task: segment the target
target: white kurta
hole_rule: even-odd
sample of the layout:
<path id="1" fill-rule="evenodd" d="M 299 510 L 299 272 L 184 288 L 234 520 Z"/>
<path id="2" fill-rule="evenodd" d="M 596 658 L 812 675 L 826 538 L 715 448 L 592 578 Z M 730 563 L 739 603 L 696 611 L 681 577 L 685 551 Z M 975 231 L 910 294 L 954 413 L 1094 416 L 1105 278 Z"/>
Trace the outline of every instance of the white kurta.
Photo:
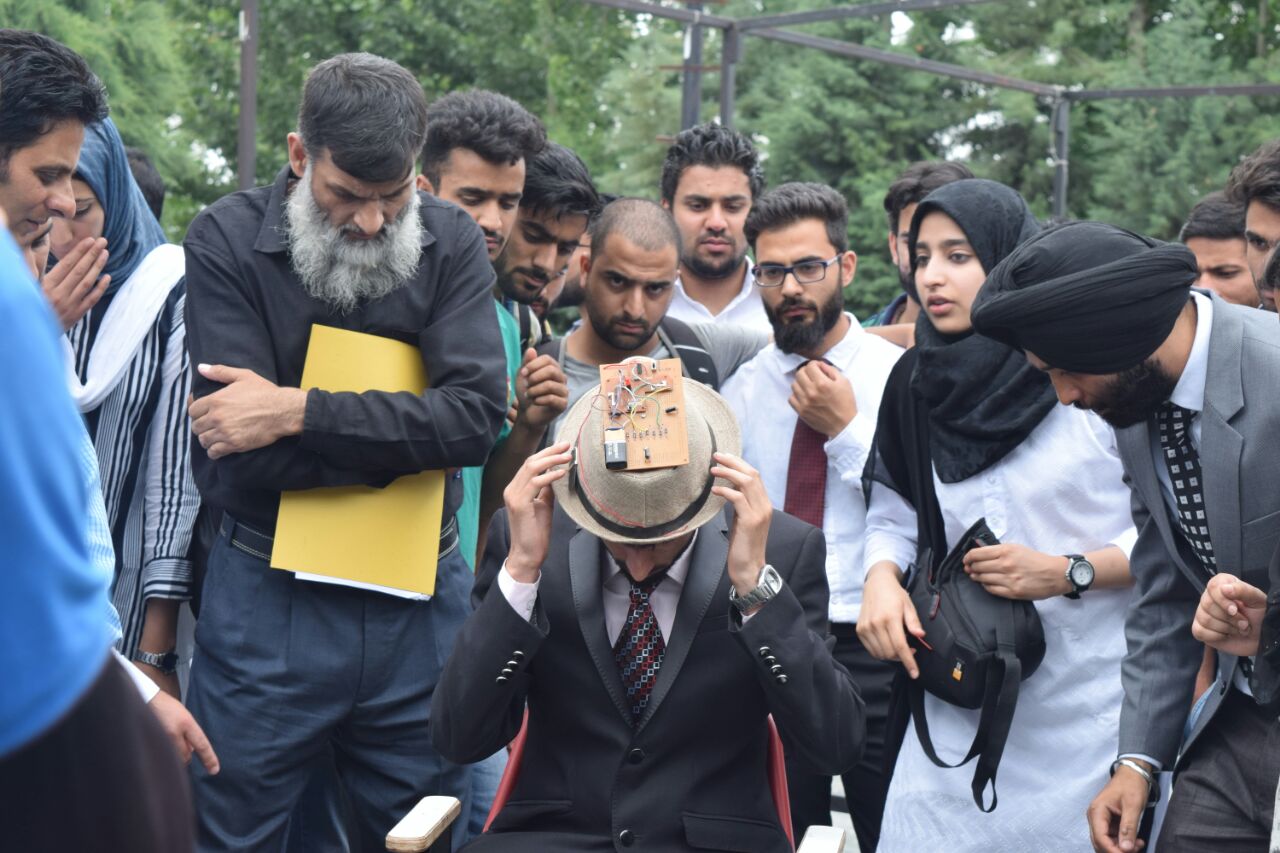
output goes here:
<path id="1" fill-rule="evenodd" d="M 958 769 L 937 768 L 924 754 L 912 726 L 907 732 L 888 795 L 879 849 L 883 853 L 908 853 L 945 847 L 949 853 L 1003 851 L 1061 853 L 1091 850 L 1084 810 L 1106 782 L 1115 755 L 1122 690 L 1119 665 L 1125 652 L 1123 625 L 1130 590 L 1093 590 L 1072 601 L 1062 596 L 1036 602 L 1046 638 L 1046 656 L 1036 672 L 1022 683 L 1012 727 L 995 782 L 1000 801 L 994 813 L 984 814 L 974 805 L 970 788 L 974 763 Z M 934 477 L 949 549 L 970 525 L 982 516 L 1002 542 L 1018 543 L 1049 554 L 1085 553 L 1114 544 L 1128 554 L 1135 540 L 1129 496 L 1111 429 L 1093 414 L 1058 405 L 1018 448 L 992 467 L 964 481 L 946 485 Z M 868 513 L 867 566 L 883 559 L 915 558 L 915 525 L 913 509 L 894 492 L 877 483 Z M 938 756 L 952 763 L 965 755 L 976 731 L 979 711 L 955 707 L 925 694 L 926 712 Z"/>

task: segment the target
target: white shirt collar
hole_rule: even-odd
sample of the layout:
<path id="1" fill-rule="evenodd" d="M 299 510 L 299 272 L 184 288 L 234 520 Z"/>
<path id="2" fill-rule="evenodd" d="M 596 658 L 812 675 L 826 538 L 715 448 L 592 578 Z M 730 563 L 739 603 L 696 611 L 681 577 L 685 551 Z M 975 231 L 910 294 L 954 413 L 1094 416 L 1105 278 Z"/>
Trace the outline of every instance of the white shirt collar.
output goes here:
<path id="1" fill-rule="evenodd" d="M 849 328 L 845 336 L 822 356 L 842 373 L 848 372 L 867 333 L 861 326 L 853 314 L 845 312 L 844 316 L 849 319 Z M 777 353 L 777 362 L 783 374 L 792 374 L 810 359 L 797 353 L 784 353 L 779 349 Z"/>
<path id="2" fill-rule="evenodd" d="M 1197 312 L 1196 329 L 1190 353 L 1187 362 L 1170 398 L 1172 403 L 1190 411 L 1198 413 L 1203 410 L 1206 386 L 1209 351 L 1209 343 L 1214 307 L 1211 298 L 1193 290 L 1192 295 Z"/>
<path id="3" fill-rule="evenodd" d="M 666 578 L 662 583 L 668 587 L 682 588 L 687 577 L 698 532 L 695 530 L 693 537 L 686 548 L 666 572 Z M 620 564 L 606 548 L 609 559 L 605 561 L 603 569 L 604 575 L 603 584 L 608 588 L 624 591 L 629 587 L 629 580 L 622 573 Z"/>

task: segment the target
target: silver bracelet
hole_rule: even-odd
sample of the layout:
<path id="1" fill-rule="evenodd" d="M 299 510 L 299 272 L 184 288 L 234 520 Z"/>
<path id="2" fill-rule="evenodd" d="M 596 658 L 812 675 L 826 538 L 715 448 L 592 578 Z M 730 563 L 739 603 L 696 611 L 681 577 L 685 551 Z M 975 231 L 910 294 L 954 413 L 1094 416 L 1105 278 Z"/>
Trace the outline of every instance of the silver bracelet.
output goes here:
<path id="1" fill-rule="evenodd" d="M 1110 774 L 1114 775 L 1115 771 L 1118 766 L 1123 766 L 1136 772 L 1147 782 L 1149 789 L 1155 785 L 1155 779 L 1151 772 L 1136 762 L 1128 758 L 1118 758 L 1112 765 Z"/>

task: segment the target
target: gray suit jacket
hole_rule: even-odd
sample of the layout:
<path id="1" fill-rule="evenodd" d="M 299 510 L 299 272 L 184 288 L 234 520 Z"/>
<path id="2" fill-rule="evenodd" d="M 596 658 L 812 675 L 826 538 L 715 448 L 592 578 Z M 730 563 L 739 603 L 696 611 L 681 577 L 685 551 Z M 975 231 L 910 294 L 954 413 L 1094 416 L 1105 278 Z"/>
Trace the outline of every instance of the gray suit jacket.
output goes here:
<path id="1" fill-rule="evenodd" d="M 1275 446 L 1280 434 L 1280 324 L 1274 314 L 1228 304 L 1212 295 L 1214 309 L 1209 348 L 1204 410 L 1201 415 L 1200 455 L 1207 519 L 1218 568 L 1264 590 L 1268 588 L 1268 563 L 1280 537 L 1280 455 Z M 1119 753 L 1147 754 L 1170 768 L 1177 757 L 1203 651 L 1191 633 L 1192 620 L 1207 578 L 1168 509 L 1155 466 L 1152 447 L 1159 442 L 1153 418 L 1117 432 L 1118 446 L 1132 493 L 1133 513 L 1139 536 L 1129 561 L 1136 592 L 1126 622 L 1128 652 L 1121 667 L 1125 694 L 1120 721 Z M 1211 721 L 1230 683 L 1238 661 L 1233 656 L 1219 655 L 1218 680 L 1184 750 Z"/>

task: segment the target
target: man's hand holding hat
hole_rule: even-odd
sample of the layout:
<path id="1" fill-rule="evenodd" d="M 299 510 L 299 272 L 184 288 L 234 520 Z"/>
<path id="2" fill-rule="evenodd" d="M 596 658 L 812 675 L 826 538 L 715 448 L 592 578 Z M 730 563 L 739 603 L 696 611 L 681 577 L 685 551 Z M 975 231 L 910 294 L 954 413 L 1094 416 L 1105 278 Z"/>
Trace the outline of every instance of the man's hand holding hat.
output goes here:
<path id="1" fill-rule="evenodd" d="M 745 595 L 758 587 L 761 572 L 766 563 L 766 546 L 772 511 L 772 506 L 759 473 L 743 460 L 735 455 L 717 452 L 713 457 L 716 463 L 710 470 L 712 475 L 733 485 L 714 485 L 711 492 L 730 502 L 734 508 L 734 518 L 730 538 L 727 569 L 730 581 L 740 595 Z"/>
<path id="2" fill-rule="evenodd" d="M 510 548 L 506 563 L 506 571 L 519 583 L 533 583 L 539 579 L 541 566 L 545 560 L 549 549 L 554 499 L 551 484 L 566 475 L 569 469 L 562 467 L 571 460 L 568 442 L 559 442 L 529 457 L 506 488 L 503 495 L 510 529 Z"/>

